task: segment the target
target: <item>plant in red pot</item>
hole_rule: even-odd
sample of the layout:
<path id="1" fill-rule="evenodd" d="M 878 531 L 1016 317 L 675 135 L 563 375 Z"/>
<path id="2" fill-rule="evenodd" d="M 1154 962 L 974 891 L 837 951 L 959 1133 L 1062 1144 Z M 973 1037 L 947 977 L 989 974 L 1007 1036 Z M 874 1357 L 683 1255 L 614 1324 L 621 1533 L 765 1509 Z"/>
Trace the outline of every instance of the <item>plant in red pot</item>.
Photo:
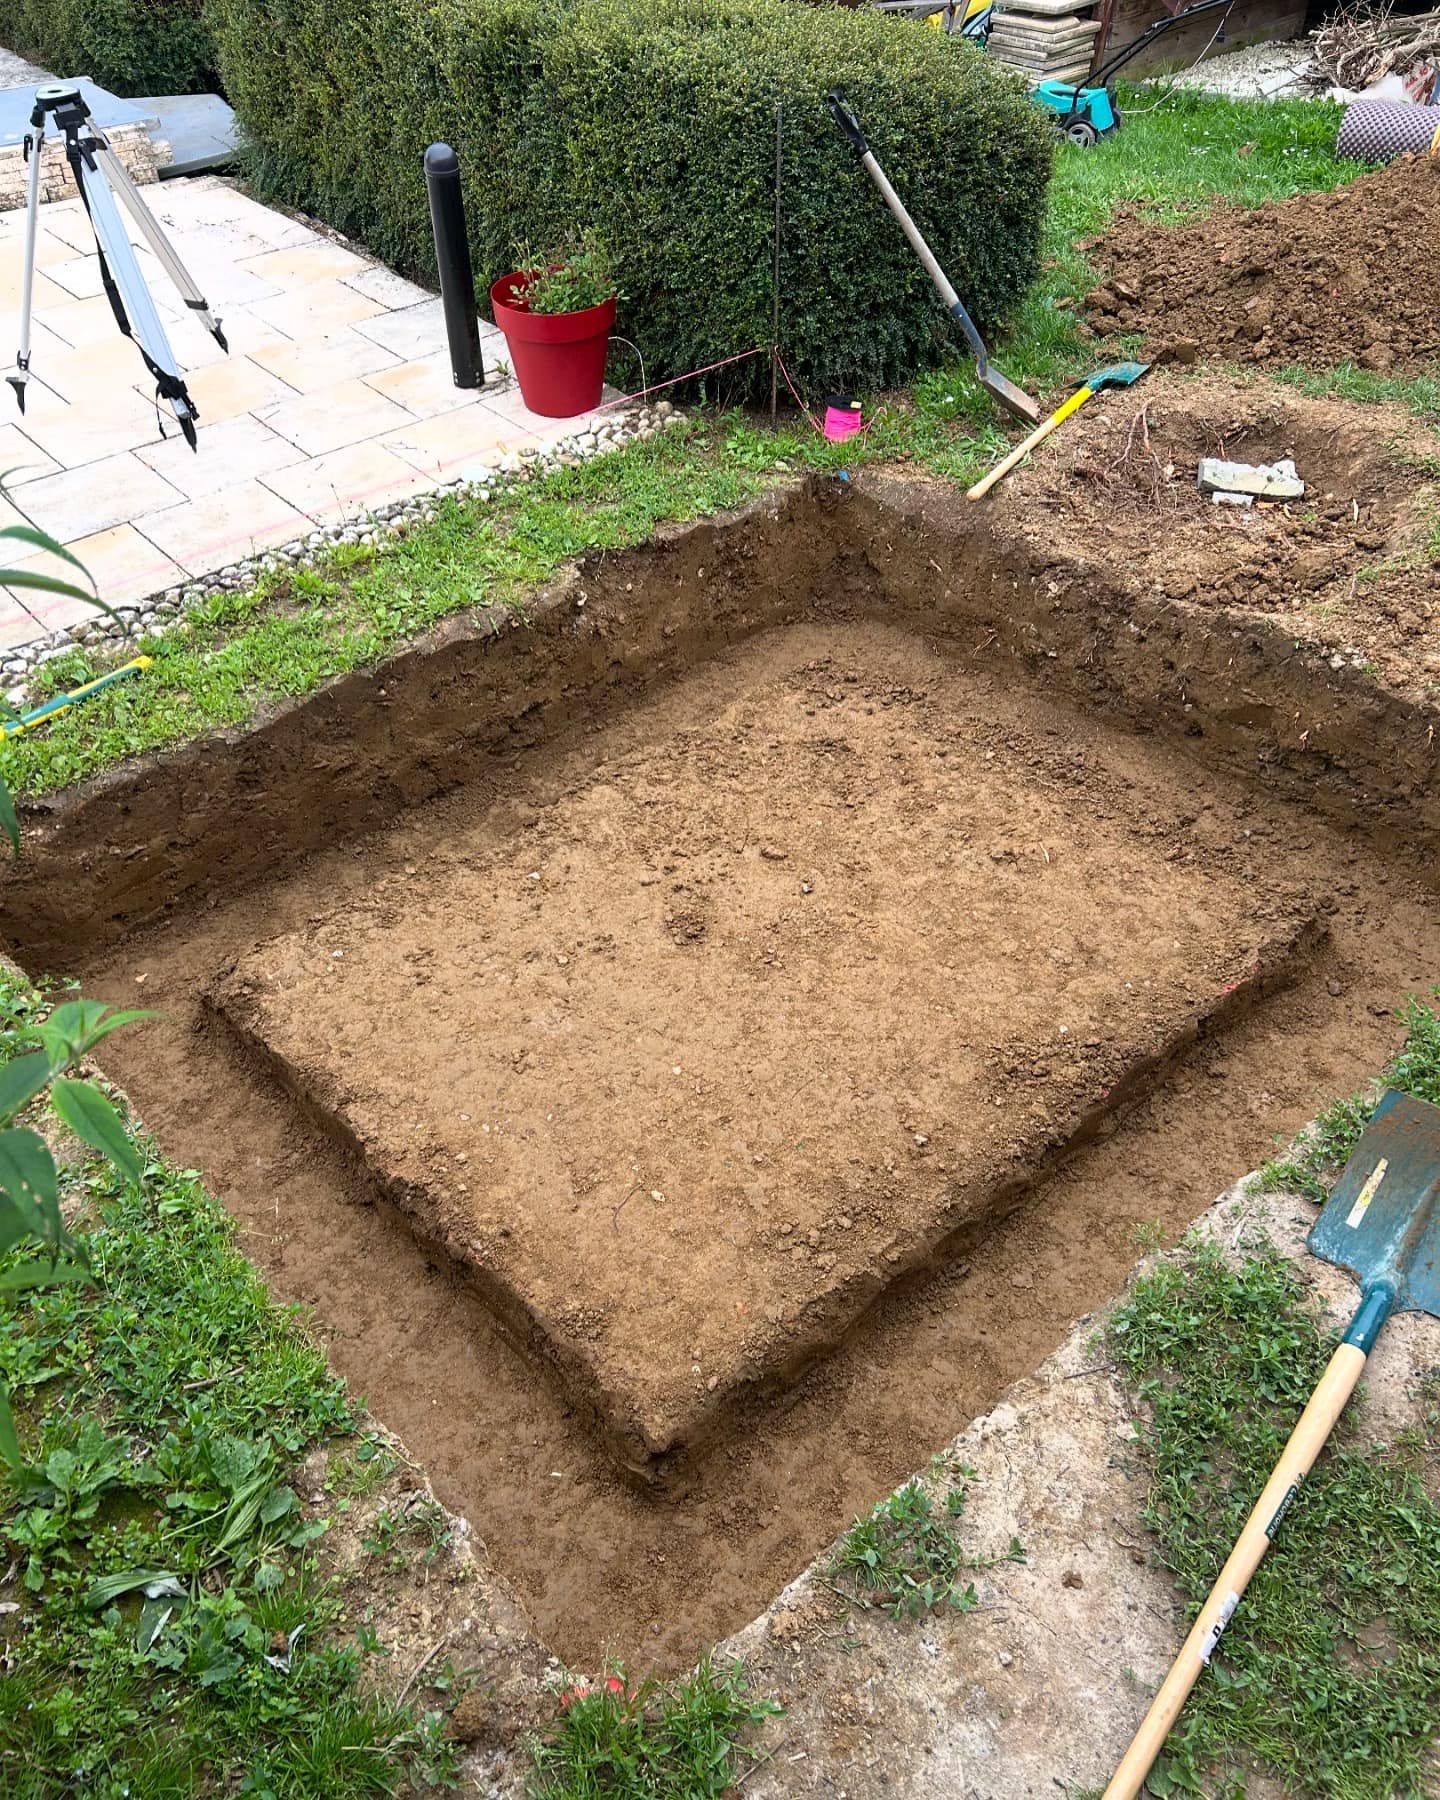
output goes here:
<path id="1" fill-rule="evenodd" d="M 618 293 L 607 255 L 599 245 L 587 243 L 573 250 L 546 256 L 522 255 L 520 267 L 492 284 L 490 294 L 495 320 L 504 334 L 524 402 L 531 411 L 549 417 L 568 418 L 592 409 L 600 402 L 610 335 L 614 323 Z"/>

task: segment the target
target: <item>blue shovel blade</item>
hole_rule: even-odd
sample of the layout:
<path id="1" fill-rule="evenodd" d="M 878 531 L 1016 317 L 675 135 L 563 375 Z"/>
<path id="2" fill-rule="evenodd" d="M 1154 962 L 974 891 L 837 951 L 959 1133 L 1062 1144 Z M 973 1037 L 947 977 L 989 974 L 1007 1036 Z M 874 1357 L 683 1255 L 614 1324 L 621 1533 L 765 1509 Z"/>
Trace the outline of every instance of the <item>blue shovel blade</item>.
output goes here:
<path id="1" fill-rule="evenodd" d="M 1086 379 L 1085 385 L 1098 392 L 1101 388 L 1130 386 L 1150 369 L 1150 364 L 1137 361 L 1125 361 L 1108 366 L 1097 371 Z"/>
<path id="2" fill-rule="evenodd" d="M 1390 1310 L 1422 1311 L 1440 1317 L 1440 1108 L 1389 1089 L 1380 1101 L 1308 1238 L 1311 1253 L 1352 1272 L 1365 1291 L 1382 1282 L 1395 1293 Z"/>

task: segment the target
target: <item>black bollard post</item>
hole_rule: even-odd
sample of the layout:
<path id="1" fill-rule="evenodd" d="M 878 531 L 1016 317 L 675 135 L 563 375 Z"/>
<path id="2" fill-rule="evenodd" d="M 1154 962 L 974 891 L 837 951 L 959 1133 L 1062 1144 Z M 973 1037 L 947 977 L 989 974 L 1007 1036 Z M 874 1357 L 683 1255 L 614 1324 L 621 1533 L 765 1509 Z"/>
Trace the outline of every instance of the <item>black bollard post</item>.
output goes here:
<path id="1" fill-rule="evenodd" d="M 472 269 L 464 212 L 458 155 L 448 144 L 436 143 L 426 148 L 424 164 L 449 349 L 455 386 L 473 390 L 485 385 Z"/>

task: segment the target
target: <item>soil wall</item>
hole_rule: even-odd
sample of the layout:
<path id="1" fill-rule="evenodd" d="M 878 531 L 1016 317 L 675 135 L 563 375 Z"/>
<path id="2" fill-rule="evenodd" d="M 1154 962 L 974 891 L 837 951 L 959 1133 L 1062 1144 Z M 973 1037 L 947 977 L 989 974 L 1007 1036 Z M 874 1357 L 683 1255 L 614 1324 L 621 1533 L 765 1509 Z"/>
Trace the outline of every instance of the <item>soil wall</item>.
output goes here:
<path id="1" fill-rule="evenodd" d="M 1206 766 L 1244 776 L 1433 869 L 1440 828 L 1434 705 L 1386 691 L 1356 669 L 1333 670 L 1281 620 L 1146 596 L 1097 549 L 1033 541 L 1011 513 L 957 512 L 951 487 L 879 474 L 854 485 L 818 481 L 711 522 L 663 534 L 649 546 L 586 564 L 540 597 L 525 622 L 489 614 L 453 622 L 375 672 L 344 677 L 308 699 L 273 707 L 257 724 L 138 760 L 25 811 L 25 854 L 0 871 L 0 934 L 24 962 L 58 971 L 165 916 L 218 899 L 316 849 L 375 830 L 458 784 L 499 783 L 516 758 L 576 720 L 593 721 L 720 647 L 781 623 L 870 615 L 965 639 L 970 664 L 1015 669 L 1138 730 L 1172 736 Z"/>

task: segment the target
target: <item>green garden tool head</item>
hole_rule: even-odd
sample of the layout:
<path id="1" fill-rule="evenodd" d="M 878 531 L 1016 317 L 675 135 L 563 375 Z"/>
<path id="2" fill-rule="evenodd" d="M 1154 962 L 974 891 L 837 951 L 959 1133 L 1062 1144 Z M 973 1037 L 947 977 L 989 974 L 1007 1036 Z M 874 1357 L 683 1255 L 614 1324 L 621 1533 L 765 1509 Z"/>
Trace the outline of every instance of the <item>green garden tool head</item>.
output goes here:
<path id="1" fill-rule="evenodd" d="M 1083 385 L 1095 393 L 1107 388 L 1129 387 L 1150 368 L 1151 364 L 1135 361 L 1126 361 L 1105 367 L 1089 376 Z"/>
<path id="2" fill-rule="evenodd" d="M 1366 1292 L 1379 1287 L 1389 1292 L 1391 1311 L 1422 1311 L 1440 1318 L 1440 1107 L 1389 1089 L 1382 1098 L 1310 1234 L 1308 1247 L 1317 1256 L 1351 1271 Z"/>

